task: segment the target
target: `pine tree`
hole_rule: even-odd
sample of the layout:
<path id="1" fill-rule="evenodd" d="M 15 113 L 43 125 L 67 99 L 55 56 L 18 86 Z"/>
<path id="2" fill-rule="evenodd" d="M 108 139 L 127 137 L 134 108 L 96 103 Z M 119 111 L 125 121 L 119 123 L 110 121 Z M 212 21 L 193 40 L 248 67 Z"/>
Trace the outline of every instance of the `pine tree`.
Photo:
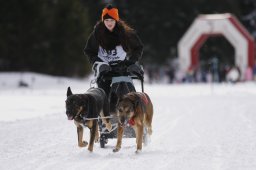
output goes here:
<path id="1" fill-rule="evenodd" d="M 66 75 L 71 76 L 76 75 L 81 76 L 86 74 L 89 70 L 88 62 L 86 58 L 83 54 L 83 50 L 89 31 L 89 25 L 88 12 L 87 8 L 80 3 L 80 1 L 59 0 L 36 0 L 38 1 L 29 0 L 23 1 L 10 0 L 1 2 L 0 11 L 1 16 L 0 23 L 0 71 L 32 71 L 57 75 Z"/>

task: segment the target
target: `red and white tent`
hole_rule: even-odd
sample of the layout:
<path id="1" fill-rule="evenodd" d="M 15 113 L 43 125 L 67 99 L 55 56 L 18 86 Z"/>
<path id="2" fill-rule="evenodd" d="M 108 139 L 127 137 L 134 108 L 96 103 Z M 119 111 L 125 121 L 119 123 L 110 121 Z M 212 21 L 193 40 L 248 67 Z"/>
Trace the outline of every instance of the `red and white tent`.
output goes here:
<path id="1" fill-rule="evenodd" d="M 243 79 L 245 71 L 248 66 L 253 67 L 254 63 L 254 49 L 255 51 L 254 44 L 254 39 L 250 34 L 238 20 L 231 14 L 217 14 L 201 15 L 195 19 L 195 20 L 188 30 L 178 43 L 178 51 L 180 67 L 181 71 L 187 71 L 189 67 L 197 66 L 199 62 L 199 51 L 203 43 L 212 35 L 222 35 L 231 43 L 235 50 L 235 56 L 230 56 L 235 58 L 235 64 L 240 68 L 242 77 L 241 78 Z"/>

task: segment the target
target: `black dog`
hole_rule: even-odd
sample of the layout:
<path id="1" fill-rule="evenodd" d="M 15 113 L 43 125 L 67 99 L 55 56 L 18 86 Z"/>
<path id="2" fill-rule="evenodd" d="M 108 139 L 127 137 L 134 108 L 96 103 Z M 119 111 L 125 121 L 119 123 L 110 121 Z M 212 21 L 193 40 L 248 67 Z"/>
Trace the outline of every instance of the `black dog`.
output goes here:
<path id="1" fill-rule="evenodd" d="M 93 150 L 93 146 L 95 140 L 96 142 L 99 138 L 98 129 L 98 122 L 97 118 L 101 115 L 103 122 L 106 126 L 109 131 L 110 131 L 112 127 L 110 122 L 109 121 L 109 106 L 107 97 L 103 89 L 99 88 L 91 88 L 84 94 L 73 94 L 69 86 L 67 90 L 66 109 L 66 114 L 69 120 L 74 120 L 75 125 L 77 126 L 78 142 L 78 146 L 81 147 L 87 147 L 88 143 L 89 142 L 83 141 L 83 127 L 88 127 L 90 130 L 90 139 L 88 149 L 88 150 L 92 152 Z"/>

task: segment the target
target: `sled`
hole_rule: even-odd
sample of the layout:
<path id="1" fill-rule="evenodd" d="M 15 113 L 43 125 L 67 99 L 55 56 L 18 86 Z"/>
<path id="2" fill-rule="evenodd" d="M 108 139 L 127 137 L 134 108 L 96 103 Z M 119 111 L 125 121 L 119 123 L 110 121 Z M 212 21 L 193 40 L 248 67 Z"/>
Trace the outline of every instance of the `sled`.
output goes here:
<path id="1" fill-rule="evenodd" d="M 110 114 L 111 116 L 110 121 L 112 125 L 112 130 L 109 132 L 103 124 L 101 120 L 99 120 L 100 140 L 100 144 L 101 148 L 104 148 L 107 143 L 109 138 L 110 139 L 117 138 L 117 134 L 118 120 L 116 113 L 116 106 L 118 98 L 130 92 L 136 91 L 135 87 L 133 83 L 134 80 L 139 80 L 141 84 L 141 91 L 144 92 L 144 79 L 143 75 L 141 75 L 133 73 L 127 71 L 127 66 L 118 64 L 118 67 L 112 64 L 112 68 L 111 72 L 109 72 L 107 76 L 104 76 L 105 80 L 112 80 L 110 91 L 109 95 L 108 95 L 110 107 Z M 127 126 L 124 130 L 124 138 L 134 138 L 136 137 L 133 128 L 127 125 Z M 142 65 L 138 66 L 143 70 Z"/>

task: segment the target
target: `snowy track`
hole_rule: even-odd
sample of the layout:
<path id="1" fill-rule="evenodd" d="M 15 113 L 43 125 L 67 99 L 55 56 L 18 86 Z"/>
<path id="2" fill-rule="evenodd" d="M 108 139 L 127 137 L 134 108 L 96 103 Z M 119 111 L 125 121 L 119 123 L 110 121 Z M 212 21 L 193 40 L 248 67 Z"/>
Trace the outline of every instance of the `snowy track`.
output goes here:
<path id="1" fill-rule="evenodd" d="M 135 154 L 135 139 L 123 139 L 122 149 L 117 153 L 112 152 L 117 139 L 111 139 L 104 149 L 100 148 L 99 143 L 94 144 L 94 152 L 90 153 L 84 148 L 77 147 L 76 126 L 66 118 L 64 106 L 66 87 L 70 85 L 74 93 L 81 93 L 89 87 L 88 82 L 82 81 L 66 80 L 59 84 L 53 79 L 46 79 L 49 83 L 49 87 L 45 88 L 35 85 L 32 89 L 21 89 L 8 86 L 1 87 L 0 92 L 0 165 L 0 170 L 78 170 L 82 169 L 93 170 L 97 169 L 112 170 L 147 170 L 151 169 L 164 170 L 256 170 L 256 111 L 255 107 L 256 95 L 256 84 L 251 83 L 232 85 L 224 84 L 211 86 L 206 84 L 192 85 L 146 85 L 145 89 L 150 96 L 154 105 L 153 134 L 149 146 L 143 148 L 141 154 Z M 88 141 L 88 129 L 84 136 Z"/>

